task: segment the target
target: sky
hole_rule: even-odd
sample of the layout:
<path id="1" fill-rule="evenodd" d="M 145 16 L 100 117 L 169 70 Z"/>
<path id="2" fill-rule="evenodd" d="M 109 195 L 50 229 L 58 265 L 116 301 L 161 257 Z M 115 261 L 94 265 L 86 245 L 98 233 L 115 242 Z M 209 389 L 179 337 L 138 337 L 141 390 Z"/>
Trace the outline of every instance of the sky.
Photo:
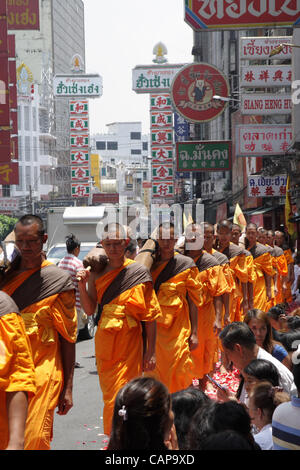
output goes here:
<path id="1" fill-rule="evenodd" d="M 150 98 L 148 94 L 137 94 L 132 89 L 132 70 L 138 65 L 153 65 L 153 48 L 159 42 L 163 42 L 168 50 L 167 58 L 169 63 L 193 63 L 193 57 L 191 53 L 193 45 L 193 30 L 184 20 L 184 0 L 83 0 L 85 8 L 86 73 L 96 73 L 101 75 L 103 79 L 103 97 L 89 100 L 90 118 L 90 134 L 107 132 L 106 125 L 113 122 L 141 121 L 143 134 L 150 133 L 150 113 L 149 106 Z"/>

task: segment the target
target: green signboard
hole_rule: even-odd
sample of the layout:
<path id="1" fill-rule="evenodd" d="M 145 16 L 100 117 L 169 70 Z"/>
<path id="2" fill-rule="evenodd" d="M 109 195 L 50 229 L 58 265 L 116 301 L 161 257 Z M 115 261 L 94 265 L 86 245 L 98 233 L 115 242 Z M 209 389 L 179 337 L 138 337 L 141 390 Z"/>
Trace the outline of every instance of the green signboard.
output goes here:
<path id="1" fill-rule="evenodd" d="M 231 141 L 191 141 L 189 142 L 177 142 L 176 147 L 177 171 L 222 171 L 231 170 Z"/>

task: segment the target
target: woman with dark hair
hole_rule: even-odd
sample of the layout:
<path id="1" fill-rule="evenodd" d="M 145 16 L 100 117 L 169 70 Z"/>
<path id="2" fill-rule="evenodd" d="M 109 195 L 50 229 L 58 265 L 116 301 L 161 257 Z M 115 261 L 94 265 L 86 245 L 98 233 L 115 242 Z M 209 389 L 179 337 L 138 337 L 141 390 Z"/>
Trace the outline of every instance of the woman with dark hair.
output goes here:
<path id="1" fill-rule="evenodd" d="M 208 438 L 218 433 L 225 431 L 236 431 L 240 436 L 246 440 L 249 445 L 251 450 L 259 450 L 259 446 L 256 445 L 251 431 L 251 419 L 244 406 L 236 402 L 231 401 L 223 403 L 213 401 L 207 406 L 203 407 L 197 412 L 192 420 L 187 440 L 188 440 L 188 450 L 202 450 L 206 444 Z M 214 450 L 218 450 L 217 446 Z"/>
<path id="2" fill-rule="evenodd" d="M 174 423 L 174 415 L 171 408 L 171 398 L 167 389 L 162 383 L 151 377 L 140 377 L 132 380 L 120 389 L 116 397 L 112 422 L 112 429 L 109 444 L 107 450 L 168 450 L 178 450 L 177 438 Z"/>
<path id="3" fill-rule="evenodd" d="M 190 426 L 191 420 L 194 415 L 201 407 L 205 406 L 211 402 L 211 399 L 202 391 L 195 387 L 190 387 L 184 390 L 176 392 L 171 395 L 172 399 L 172 409 L 174 413 L 174 420 L 178 442 L 178 446 L 180 450 L 187 450 L 187 444 L 186 440 L 188 431 Z"/>
<path id="4" fill-rule="evenodd" d="M 291 370 L 292 364 L 290 359 L 288 353 L 282 345 L 274 341 L 272 334 L 272 327 L 267 314 L 263 311 L 258 309 L 249 310 L 244 319 L 244 322 L 250 327 L 254 334 L 256 339 L 256 343 L 281 362 L 287 367 Z"/>
<path id="5" fill-rule="evenodd" d="M 257 359 L 252 361 L 245 367 L 241 373 L 242 377 L 241 383 L 243 383 L 245 384 L 245 389 L 248 396 L 249 396 L 253 386 L 262 381 L 267 381 L 271 383 L 273 387 L 278 387 L 280 382 L 279 381 L 279 374 L 277 369 L 274 364 L 269 361 L 262 359 Z M 239 391 L 241 387 L 241 384 L 237 392 L 237 397 L 239 397 Z"/>

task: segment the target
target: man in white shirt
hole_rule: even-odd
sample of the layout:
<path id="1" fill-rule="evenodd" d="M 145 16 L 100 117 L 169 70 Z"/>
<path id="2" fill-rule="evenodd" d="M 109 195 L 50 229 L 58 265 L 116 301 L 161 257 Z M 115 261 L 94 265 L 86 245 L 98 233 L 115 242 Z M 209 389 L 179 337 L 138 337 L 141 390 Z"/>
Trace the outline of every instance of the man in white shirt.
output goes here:
<path id="1" fill-rule="evenodd" d="M 297 389 L 295 384 L 293 375 L 290 370 L 274 357 L 262 348 L 257 345 L 255 337 L 251 329 L 246 323 L 240 322 L 232 322 L 223 329 L 219 336 L 221 340 L 224 353 L 229 361 L 239 370 L 242 371 L 253 359 L 264 359 L 273 363 L 278 370 L 280 385 L 286 393 L 287 393 L 291 396 L 297 394 Z M 248 397 L 244 385 L 240 397 L 241 402 L 247 403 Z"/>

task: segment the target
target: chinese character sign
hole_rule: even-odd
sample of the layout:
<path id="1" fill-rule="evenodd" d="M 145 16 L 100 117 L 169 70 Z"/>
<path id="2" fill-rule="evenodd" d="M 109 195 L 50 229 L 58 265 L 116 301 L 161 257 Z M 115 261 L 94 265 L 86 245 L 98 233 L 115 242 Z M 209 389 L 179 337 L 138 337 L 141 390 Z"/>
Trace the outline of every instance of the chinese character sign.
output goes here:
<path id="1" fill-rule="evenodd" d="M 264 66 L 257 65 L 255 66 L 241 66 L 241 86 L 248 87 L 259 87 L 290 86 L 292 81 L 292 70 L 291 66 L 287 65 L 278 65 L 274 66 L 270 65 Z"/>
<path id="2" fill-rule="evenodd" d="M 270 176 L 265 177 L 261 175 L 252 175 L 248 177 L 248 197 L 283 197 L 286 195 L 287 175 L 280 175 L 269 177 Z"/>

